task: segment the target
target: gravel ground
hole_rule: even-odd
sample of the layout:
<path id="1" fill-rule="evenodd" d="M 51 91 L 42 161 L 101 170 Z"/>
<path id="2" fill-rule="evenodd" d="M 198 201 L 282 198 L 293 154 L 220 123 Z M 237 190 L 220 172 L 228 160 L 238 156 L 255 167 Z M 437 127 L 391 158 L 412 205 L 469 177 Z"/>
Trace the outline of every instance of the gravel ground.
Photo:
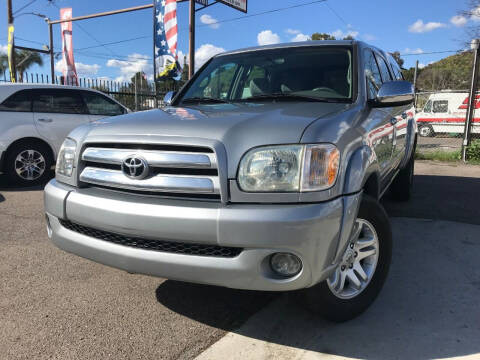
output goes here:
<path id="1" fill-rule="evenodd" d="M 100 265 L 66 253 L 54 247 L 47 238 L 44 220 L 42 190 L 17 191 L 3 188 L 0 192 L 0 305 L 0 353 L 2 359 L 102 359 L 106 358 L 123 359 L 131 358 L 154 359 L 190 359 L 223 336 L 226 332 L 237 328 L 251 315 L 264 306 L 273 298 L 273 294 L 232 290 L 214 287 L 194 285 L 127 273 Z"/>

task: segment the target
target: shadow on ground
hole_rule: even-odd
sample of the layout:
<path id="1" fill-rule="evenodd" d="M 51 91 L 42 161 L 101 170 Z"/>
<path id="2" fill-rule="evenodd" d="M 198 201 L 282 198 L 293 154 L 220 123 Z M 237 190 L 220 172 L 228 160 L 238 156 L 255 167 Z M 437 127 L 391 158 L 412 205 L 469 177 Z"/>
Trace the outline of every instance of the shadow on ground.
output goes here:
<path id="1" fill-rule="evenodd" d="M 4 175 L 0 175 L 0 191 L 9 192 L 13 192 L 13 191 L 17 192 L 22 191 L 34 191 L 43 190 L 46 185 L 55 175 L 55 174 L 52 170 L 51 173 L 46 181 L 45 181 L 40 184 L 33 186 L 20 186 L 17 184 L 12 184 L 7 181 L 7 177 Z"/>
<path id="2" fill-rule="evenodd" d="M 0 203 L 4 201 L 5 201 L 5 199 L 1 193 L 0 195 Z"/>
<path id="3" fill-rule="evenodd" d="M 456 221 L 474 224 L 480 224 L 480 216 L 478 216 L 480 207 L 480 178 L 466 177 L 443 176 L 421 175 L 415 175 L 414 180 L 413 194 L 411 200 L 407 202 L 396 202 L 390 199 L 388 193 L 382 202 L 390 217 L 407 217 Z"/>
<path id="4" fill-rule="evenodd" d="M 279 295 L 271 305 L 266 307 L 239 329 L 234 328 L 250 313 L 256 302 L 263 301 L 265 305 L 272 297 L 268 295 L 166 281 L 157 288 L 156 294 L 159 302 L 173 311 L 200 322 L 245 336 L 225 345 L 224 349 L 231 349 L 224 356 L 231 359 L 252 358 L 298 358 L 293 349 L 357 358 L 379 359 L 401 359 L 405 358 L 426 359 L 470 355 L 480 353 L 480 309 L 477 302 L 480 297 L 480 271 L 476 265 L 480 256 L 479 226 L 417 219 L 393 219 L 394 241 L 394 261 L 385 286 L 378 299 L 368 311 L 352 321 L 341 324 L 330 323 L 309 313 L 294 303 L 289 296 Z M 240 340 L 245 342 L 245 346 L 256 350 L 239 353 L 245 349 L 233 349 Z"/>

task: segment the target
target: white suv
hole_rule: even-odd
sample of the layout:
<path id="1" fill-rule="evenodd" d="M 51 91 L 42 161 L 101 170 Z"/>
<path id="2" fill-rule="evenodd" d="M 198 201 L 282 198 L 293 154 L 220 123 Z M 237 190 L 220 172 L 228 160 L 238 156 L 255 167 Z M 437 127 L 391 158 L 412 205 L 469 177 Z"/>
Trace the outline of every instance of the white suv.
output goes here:
<path id="1" fill-rule="evenodd" d="M 55 160 L 61 145 L 68 133 L 79 125 L 110 116 L 120 115 L 129 112 L 127 108 L 99 91 L 75 87 L 58 85 L 18 84 L 5 84 L 0 86 L 0 171 L 6 174 L 10 183 L 21 185 L 33 185 L 44 181 Z"/>

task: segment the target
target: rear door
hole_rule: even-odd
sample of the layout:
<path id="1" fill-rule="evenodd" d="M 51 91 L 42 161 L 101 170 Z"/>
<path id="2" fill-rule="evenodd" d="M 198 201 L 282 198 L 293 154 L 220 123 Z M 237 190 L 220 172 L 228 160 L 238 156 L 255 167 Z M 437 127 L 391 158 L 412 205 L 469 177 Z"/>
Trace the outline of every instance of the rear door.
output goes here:
<path id="1" fill-rule="evenodd" d="M 392 162 L 392 156 L 394 140 L 394 128 L 391 122 L 391 118 L 389 108 L 385 109 L 377 108 L 372 107 L 369 116 L 364 124 L 367 132 L 368 142 L 374 147 L 380 169 L 381 180 L 383 185 L 389 181 L 389 175 L 391 174 Z M 364 53 L 365 73 L 367 84 L 368 100 L 375 100 L 378 91 L 382 84 L 382 79 L 379 67 L 375 58 L 373 51 L 365 48 Z"/>
<path id="2" fill-rule="evenodd" d="M 44 137 L 50 140 L 58 151 L 66 136 L 75 128 L 90 121 L 87 109 L 79 90 L 69 89 L 35 89 L 33 97 L 33 113 L 35 125 L 39 133 Z"/>
<path id="3" fill-rule="evenodd" d="M 106 117 L 115 116 L 123 114 L 128 111 L 112 99 L 102 94 L 93 91 L 83 90 L 82 89 L 81 94 L 88 110 L 90 119 L 92 121 L 98 120 Z"/>

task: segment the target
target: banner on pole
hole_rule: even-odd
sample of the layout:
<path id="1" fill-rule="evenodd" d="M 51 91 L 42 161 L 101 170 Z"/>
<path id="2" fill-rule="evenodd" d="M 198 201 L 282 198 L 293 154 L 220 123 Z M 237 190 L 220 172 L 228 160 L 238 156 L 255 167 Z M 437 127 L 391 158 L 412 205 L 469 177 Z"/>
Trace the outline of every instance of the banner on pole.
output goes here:
<path id="1" fill-rule="evenodd" d="M 155 19 L 154 23 L 155 37 L 154 41 L 155 67 L 155 80 L 159 80 L 172 79 L 177 81 L 181 79 L 182 70 L 177 59 L 177 39 L 178 35 L 177 14 L 176 10 L 177 6 L 176 0 L 155 0 Z"/>
<path id="2" fill-rule="evenodd" d="M 16 75 L 15 70 L 14 70 L 12 65 L 13 65 L 12 59 L 14 55 L 13 53 L 14 49 L 14 25 L 9 23 L 8 28 L 8 35 L 7 54 L 9 66 L 10 78 L 10 82 L 15 83 L 16 81 Z"/>
<path id="3" fill-rule="evenodd" d="M 247 13 L 247 0 L 218 0 L 218 1 L 236 9 L 245 13 Z"/>
<path id="4" fill-rule="evenodd" d="M 62 51 L 63 69 L 63 81 L 64 85 L 78 85 L 78 78 L 74 60 L 73 51 L 72 26 L 72 21 L 61 22 Z M 60 20 L 68 20 L 72 18 L 72 8 L 61 8 L 60 11 Z"/>

